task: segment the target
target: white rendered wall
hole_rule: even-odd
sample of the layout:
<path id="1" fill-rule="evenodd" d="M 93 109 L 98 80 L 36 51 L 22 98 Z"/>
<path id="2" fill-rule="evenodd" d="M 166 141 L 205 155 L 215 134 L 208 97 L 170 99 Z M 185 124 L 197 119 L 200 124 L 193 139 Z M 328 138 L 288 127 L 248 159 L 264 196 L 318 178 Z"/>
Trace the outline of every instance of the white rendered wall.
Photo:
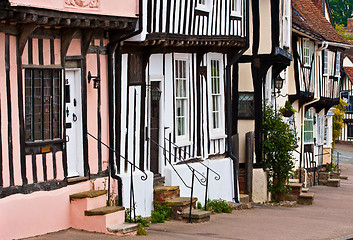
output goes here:
<path id="1" fill-rule="evenodd" d="M 136 211 L 136 215 L 140 215 L 144 217 L 148 217 L 151 216 L 151 212 L 153 204 L 153 173 L 149 171 L 146 171 L 148 177 L 145 182 L 141 180 L 142 173 L 136 171 L 133 176 L 134 176 L 133 181 L 134 185 L 135 201 Z M 123 205 L 126 209 L 130 207 L 130 173 L 125 173 L 118 176 L 122 177 L 122 183 Z"/>
<path id="2" fill-rule="evenodd" d="M 214 173 L 210 172 L 209 178 L 208 199 L 223 199 L 227 201 L 233 201 L 234 194 L 233 185 L 233 166 L 232 161 L 228 158 L 217 160 L 206 160 L 202 162 L 221 175 L 221 178 L 217 181 Z M 167 166 L 165 169 L 165 186 L 180 186 L 180 197 L 190 197 L 190 189 L 186 187 L 171 167 Z M 173 165 L 184 180 L 187 185 L 191 186 L 191 172 L 188 167 L 184 164 L 180 165 Z M 195 177 L 194 184 L 194 192 L 193 196 L 198 198 L 198 201 L 204 204 L 205 196 L 205 187 L 200 184 Z M 206 168 L 199 163 L 192 163 L 191 166 L 202 173 L 206 176 Z"/>

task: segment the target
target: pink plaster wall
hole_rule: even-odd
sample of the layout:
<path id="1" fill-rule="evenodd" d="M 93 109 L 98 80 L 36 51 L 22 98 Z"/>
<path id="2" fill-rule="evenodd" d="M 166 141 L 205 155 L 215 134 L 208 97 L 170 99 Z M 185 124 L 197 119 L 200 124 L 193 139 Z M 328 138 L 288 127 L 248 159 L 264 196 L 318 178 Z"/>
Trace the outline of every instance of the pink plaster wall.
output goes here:
<path id="1" fill-rule="evenodd" d="M 33 183 L 33 179 L 32 164 L 32 156 L 30 155 L 26 155 L 25 160 L 26 158 L 26 174 L 28 182 L 28 184 L 32 184 Z"/>
<path id="2" fill-rule="evenodd" d="M 43 39 L 43 64 L 46 65 L 50 65 L 50 39 Z"/>
<path id="3" fill-rule="evenodd" d="M 52 191 L 40 191 L 25 195 L 21 194 L 17 194 L 1 199 L 0 200 L 0 210 L 1 216 L 7 216 L 5 217 L 0 217 L 0 239 L 14 239 L 28 237 L 66 229 L 70 227 L 70 206 L 69 195 L 75 193 L 85 191 L 90 189 L 90 181 L 85 182 L 73 185 Z"/>
<path id="4" fill-rule="evenodd" d="M 32 41 L 32 43 L 33 47 L 32 45 L 33 57 L 33 64 L 35 65 L 39 65 L 39 61 L 38 46 L 38 40 L 37 38 L 33 38 Z"/>
<path id="5" fill-rule="evenodd" d="M 77 56 L 81 55 L 81 40 L 79 39 L 73 39 L 70 44 L 68 49 L 67 56 Z"/>
<path id="6" fill-rule="evenodd" d="M 1 137 L 2 143 L 3 175 L 3 184 L 4 188 L 9 186 L 9 175 L 8 154 L 8 137 L 7 118 L 8 120 L 7 113 L 7 102 L 6 85 L 6 81 L 5 58 L 5 34 L 1 33 L 0 34 L 0 83 L 1 117 Z"/>
<path id="7" fill-rule="evenodd" d="M 16 49 L 17 47 L 16 44 L 16 36 L 10 36 L 10 81 L 11 91 L 12 121 L 12 135 L 13 151 L 13 155 L 14 175 L 15 185 L 22 185 L 21 171 L 20 158 L 20 147 L 19 124 L 19 120 L 18 97 L 17 73 Z"/>
<path id="8" fill-rule="evenodd" d="M 12 6 L 27 6 L 34 7 L 51 9 L 61 11 L 75 12 L 93 14 L 108 15 L 119 16 L 132 17 L 136 17 L 138 9 L 138 0 L 99 0 L 99 8 L 91 8 L 87 7 L 83 8 L 77 7 L 69 7 L 71 6 L 64 3 L 67 2 L 75 2 L 71 0 L 44 0 L 46 1 L 40 0 L 8 0 Z M 87 2 L 90 0 L 84 0 L 81 2 Z"/>
<path id="9" fill-rule="evenodd" d="M 108 95 L 109 97 L 108 88 L 109 90 L 108 83 L 108 59 L 107 55 L 101 55 L 100 59 L 101 65 L 101 109 L 102 131 L 102 141 L 107 144 L 109 144 L 109 100 Z M 102 147 L 102 152 L 103 170 L 107 168 L 109 159 L 109 151 L 106 147 Z"/>
<path id="10" fill-rule="evenodd" d="M 36 160 L 35 158 L 37 169 L 37 176 L 38 182 L 44 182 L 43 167 L 42 159 L 42 155 L 36 155 Z"/>
<path id="11" fill-rule="evenodd" d="M 56 64 L 60 65 L 61 63 L 61 40 L 59 39 L 54 39 L 54 48 L 55 64 Z"/>
<path id="12" fill-rule="evenodd" d="M 53 168 L 53 162 L 52 153 L 47 153 L 46 156 L 47 172 L 47 180 L 49 181 L 54 179 Z"/>
<path id="13" fill-rule="evenodd" d="M 28 40 L 25 45 L 25 46 L 22 56 L 22 64 L 28 64 Z"/>
<path id="14" fill-rule="evenodd" d="M 89 84 L 87 84 L 87 107 L 87 117 L 88 115 L 87 122 L 87 131 L 96 137 L 97 137 L 98 133 L 98 127 L 97 129 L 98 124 L 97 119 L 97 97 L 98 99 L 97 89 L 92 88 L 94 87 L 92 82 Z M 91 173 L 98 173 L 98 160 L 97 141 L 88 136 L 88 157 Z M 95 54 L 88 54 L 86 60 L 87 58 L 87 74 L 89 70 L 93 76 L 97 76 L 97 58 Z"/>
<path id="15" fill-rule="evenodd" d="M 63 152 L 61 150 L 60 152 L 56 152 L 56 156 L 57 170 L 57 179 L 59 180 L 63 180 L 64 178 L 63 166 L 62 159 Z"/>

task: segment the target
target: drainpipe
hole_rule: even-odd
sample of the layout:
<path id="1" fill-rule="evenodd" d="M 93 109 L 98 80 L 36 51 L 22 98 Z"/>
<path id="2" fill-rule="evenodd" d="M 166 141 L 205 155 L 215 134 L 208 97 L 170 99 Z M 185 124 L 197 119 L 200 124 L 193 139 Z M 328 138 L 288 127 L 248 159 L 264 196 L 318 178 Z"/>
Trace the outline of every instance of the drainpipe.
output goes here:
<path id="1" fill-rule="evenodd" d="M 303 103 L 302 109 L 303 109 L 301 113 L 301 149 L 300 156 L 301 162 L 304 158 L 304 123 L 305 111 L 305 107 L 320 100 L 320 95 L 316 96 L 318 97 L 313 97 L 315 98 L 311 101 L 304 104 Z M 318 52 L 325 50 L 328 46 L 328 43 L 324 41 L 323 43 L 322 41 L 322 46 L 315 51 Z M 300 178 L 301 180 L 301 176 L 299 176 Z M 318 87 L 318 84 L 317 85 Z"/>
<path id="2" fill-rule="evenodd" d="M 231 129 L 231 91 L 231 66 L 237 63 L 241 57 L 249 47 L 249 0 L 246 0 L 246 8 L 245 12 L 246 18 L 245 25 L 246 23 L 246 44 L 244 48 L 235 56 L 231 60 L 227 65 L 225 69 L 226 73 L 226 110 L 226 115 L 227 137 L 227 149 L 226 154 L 232 159 L 233 163 L 233 168 L 234 188 L 234 199 L 236 203 L 239 203 L 239 185 L 238 178 L 239 174 L 238 170 L 239 168 L 239 164 L 238 159 L 234 156 L 232 152 Z"/>
<path id="3" fill-rule="evenodd" d="M 139 0 L 139 9 L 138 18 L 139 16 L 138 23 L 138 29 L 126 36 L 109 43 L 107 46 L 108 56 L 108 81 L 113 81 L 114 76 L 113 75 L 113 57 L 118 44 L 125 40 L 135 36 L 141 33 L 143 28 L 143 0 Z M 118 196 L 119 196 L 118 200 L 118 204 L 122 207 L 122 178 L 117 175 L 114 162 L 113 160 L 114 156 L 109 157 L 111 177 L 116 180 L 117 180 L 118 188 Z"/>

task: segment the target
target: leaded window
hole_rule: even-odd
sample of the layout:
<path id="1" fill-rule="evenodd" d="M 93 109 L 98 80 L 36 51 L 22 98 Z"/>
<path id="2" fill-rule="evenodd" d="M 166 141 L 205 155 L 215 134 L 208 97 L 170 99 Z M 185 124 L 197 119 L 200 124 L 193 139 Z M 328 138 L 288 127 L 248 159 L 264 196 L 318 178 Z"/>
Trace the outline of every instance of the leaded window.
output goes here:
<path id="1" fill-rule="evenodd" d="M 26 141 L 51 140 L 61 138 L 61 102 L 61 69 L 26 69 L 25 72 L 25 137 Z"/>
<path id="2" fill-rule="evenodd" d="M 303 62 L 304 66 L 310 66 L 310 49 L 309 40 L 304 40 L 303 53 Z"/>
<path id="3" fill-rule="evenodd" d="M 336 54 L 335 69 L 335 76 L 340 76 L 340 54 L 338 51 Z"/>
<path id="4" fill-rule="evenodd" d="M 353 138 L 353 124 L 351 123 L 350 123 L 346 126 L 348 127 L 347 130 L 347 136 L 350 140 L 351 139 Z"/>
<path id="5" fill-rule="evenodd" d="M 252 92 L 248 93 L 239 93 L 238 108 L 238 117 L 241 118 L 252 119 L 255 117 L 254 106 L 254 93 Z"/>
<path id="6" fill-rule="evenodd" d="M 220 127 L 220 118 L 221 100 L 220 79 L 220 61 L 218 60 L 211 60 L 211 79 L 212 109 L 212 125 L 213 129 L 219 129 Z"/>
<path id="7" fill-rule="evenodd" d="M 311 108 L 307 111 L 306 111 L 304 119 L 304 143 L 313 143 L 313 139 L 314 135 L 313 130 L 314 129 L 313 124 L 313 109 Z"/>
<path id="8" fill-rule="evenodd" d="M 187 86 L 188 82 L 187 65 L 187 61 L 185 60 L 176 60 L 175 63 L 175 85 L 176 115 L 176 122 L 177 136 L 186 136 L 186 134 L 188 126 L 188 122 L 187 118 L 188 114 L 188 109 L 187 105 L 188 101 L 188 90 Z"/>
<path id="9" fill-rule="evenodd" d="M 326 75 L 328 74 L 328 52 L 329 51 L 325 50 L 323 52 L 323 74 Z"/>

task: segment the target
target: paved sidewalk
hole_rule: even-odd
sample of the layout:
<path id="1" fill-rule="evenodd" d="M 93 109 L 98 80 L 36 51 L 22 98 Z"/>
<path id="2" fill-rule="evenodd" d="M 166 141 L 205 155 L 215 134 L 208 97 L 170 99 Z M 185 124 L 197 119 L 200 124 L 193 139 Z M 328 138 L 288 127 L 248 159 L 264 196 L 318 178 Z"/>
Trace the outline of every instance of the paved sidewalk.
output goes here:
<path id="1" fill-rule="evenodd" d="M 151 227 L 147 228 L 148 236 L 132 236 L 121 238 L 125 240 L 139 239 L 142 240 L 147 240 L 151 239 L 156 240 L 180 240 L 193 240 L 198 239 L 202 240 L 219 239 L 292 239 L 300 240 L 305 239 L 341 239 L 349 236 L 353 236 L 353 165 L 346 164 L 346 165 L 341 164 L 342 173 L 349 176 L 349 180 L 341 180 L 341 188 L 335 188 L 323 186 L 317 186 L 310 189 L 316 194 L 313 206 L 298 206 L 290 208 L 281 207 L 259 206 L 249 210 L 235 211 L 231 214 L 225 214 L 211 215 L 211 222 L 196 224 L 189 224 L 181 222 L 171 221 L 161 224 L 151 225 Z M 90 233 L 70 229 L 65 231 L 41 236 L 30 239 L 32 240 L 59 239 L 71 240 L 86 239 L 116 239 L 117 237 L 100 234 Z"/>

